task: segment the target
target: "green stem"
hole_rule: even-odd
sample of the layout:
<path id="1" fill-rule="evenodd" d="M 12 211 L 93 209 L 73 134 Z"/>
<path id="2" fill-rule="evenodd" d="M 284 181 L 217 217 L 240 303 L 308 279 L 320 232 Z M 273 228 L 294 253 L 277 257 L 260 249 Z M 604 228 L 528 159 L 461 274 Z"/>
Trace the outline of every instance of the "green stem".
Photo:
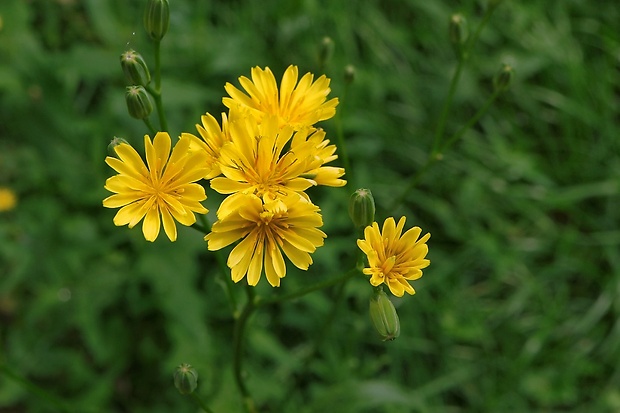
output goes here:
<path id="1" fill-rule="evenodd" d="M 452 104 L 454 95 L 466 60 L 465 56 L 467 52 L 461 54 L 456 70 L 452 77 L 449 90 L 441 112 L 434 139 L 431 153 L 435 153 L 440 146 L 440 143 L 444 133 L 448 115 Z"/>
<path id="2" fill-rule="evenodd" d="M 242 364 L 243 358 L 244 342 L 245 328 L 250 317 L 256 309 L 255 296 L 254 287 L 247 285 L 246 291 L 247 295 L 247 301 L 240 315 L 236 320 L 234 330 L 234 341 L 233 346 L 234 351 L 233 366 L 234 378 L 239 391 L 242 396 L 245 408 L 248 413 L 257 413 L 255 404 L 244 381 Z"/>
<path id="3" fill-rule="evenodd" d="M 163 108 L 161 88 L 161 42 L 157 40 L 154 43 L 154 56 L 155 64 L 154 79 L 155 87 L 153 88 L 147 87 L 147 91 L 152 95 L 155 101 L 156 107 L 158 113 L 161 131 L 168 131 L 167 121 L 165 115 Z"/>
<path id="4" fill-rule="evenodd" d="M 192 397 L 200 407 L 201 409 L 207 413 L 214 413 L 202 400 L 197 394 L 196 392 L 192 392 L 191 395 Z"/>
<path id="5" fill-rule="evenodd" d="M 464 135 L 464 133 L 477 123 L 481 117 L 485 114 L 493 103 L 497 98 L 501 92 L 495 91 L 485 102 L 481 108 L 471 117 L 467 123 L 458 130 L 455 134 L 451 136 L 441 148 L 438 154 L 440 154 L 446 151 L 459 139 Z"/>
<path id="6" fill-rule="evenodd" d="M 238 316 L 238 308 L 237 303 L 233 289 L 234 284 L 232 280 L 228 275 L 230 271 L 223 256 L 222 257 L 221 251 L 213 251 L 220 270 L 222 282 L 225 288 L 228 300 L 231 306 L 231 310 L 234 317 Z M 191 226 L 206 235 L 210 233 L 212 227 L 205 215 L 200 214 L 199 217 L 201 221 L 202 225 L 196 223 Z"/>
<path id="7" fill-rule="evenodd" d="M 70 413 L 72 411 L 66 407 L 64 403 L 56 397 L 46 391 L 40 387 L 20 376 L 15 373 L 3 364 L 0 368 L 0 372 L 4 374 L 4 375 L 18 383 L 28 391 L 33 394 L 47 401 L 51 404 L 55 406 L 58 411 L 66 413 Z"/>
<path id="8" fill-rule="evenodd" d="M 257 300 L 256 306 L 264 306 L 298 298 L 312 292 L 329 287 L 342 282 L 360 272 L 358 268 L 354 268 L 339 276 L 328 279 L 310 286 L 291 293 L 273 297 L 271 298 Z"/>
<path id="9" fill-rule="evenodd" d="M 148 118 L 143 119 L 143 120 L 149 131 L 152 136 L 154 137 L 155 133 L 156 135 L 156 131 L 155 129 L 152 125 L 152 124 Z"/>
<path id="10" fill-rule="evenodd" d="M 337 133 L 338 147 L 344 166 L 345 172 L 347 175 L 347 184 L 352 181 L 352 172 L 348 155 L 346 148 L 344 137 L 342 122 L 342 113 L 344 109 L 344 102 L 346 101 L 346 97 L 349 85 L 350 84 L 346 83 L 342 96 L 340 106 L 340 110 L 336 114 L 335 120 Z"/>
<path id="11" fill-rule="evenodd" d="M 488 22 L 497 5 L 487 8 L 482 20 L 476 29 L 473 35 L 469 37 L 462 53 L 459 54 L 459 59 L 457 67 L 453 75 L 447 97 L 444 103 L 435 134 L 431 151 L 425 163 L 409 180 L 405 188 L 388 209 L 393 210 L 403 202 L 410 192 L 417 184 L 423 175 L 432 165 L 443 157 L 443 153 L 453 145 L 470 127 L 474 125 L 498 96 L 496 91 L 476 114 L 444 144 L 442 146 L 442 141 L 448 116 L 463 68 L 471 53 L 478 39 L 483 28 Z"/>

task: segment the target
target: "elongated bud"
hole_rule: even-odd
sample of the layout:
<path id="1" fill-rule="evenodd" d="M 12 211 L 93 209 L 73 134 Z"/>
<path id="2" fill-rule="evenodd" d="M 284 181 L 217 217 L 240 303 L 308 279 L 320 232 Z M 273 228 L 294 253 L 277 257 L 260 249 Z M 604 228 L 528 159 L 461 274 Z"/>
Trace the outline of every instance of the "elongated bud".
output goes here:
<path id="1" fill-rule="evenodd" d="M 151 80 L 151 76 L 146 63 L 140 54 L 133 50 L 129 50 L 120 55 L 120 61 L 122 69 L 129 85 L 134 85 L 147 86 Z"/>
<path id="2" fill-rule="evenodd" d="M 190 365 L 184 363 L 177 367 L 174 374 L 174 382 L 175 386 L 180 393 L 184 395 L 190 394 L 196 389 L 197 385 L 198 375 L 195 369 Z"/>
<path id="3" fill-rule="evenodd" d="M 502 67 L 495 76 L 493 80 L 494 90 L 497 92 L 504 92 L 509 88 L 514 72 L 513 68 L 507 64 L 503 64 Z"/>
<path id="4" fill-rule="evenodd" d="M 449 30 L 449 38 L 452 45 L 455 51 L 460 58 L 463 52 L 462 53 L 463 47 L 468 37 L 468 33 L 467 22 L 465 18 L 462 14 L 454 14 L 450 17 Z"/>
<path id="5" fill-rule="evenodd" d="M 145 29 L 150 38 L 157 41 L 161 40 L 167 32 L 169 27 L 169 16 L 170 16 L 168 0 L 148 0 L 144 15 L 144 23 Z"/>
<path id="6" fill-rule="evenodd" d="M 324 67 L 331 58 L 333 54 L 334 48 L 334 43 L 331 38 L 326 36 L 322 39 L 319 54 L 319 63 L 321 67 Z"/>
<path id="7" fill-rule="evenodd" d="M 359 228 L 365 227 L 373 223 L 375 214 L 375 203 L 371 191 L 368 189 L 358 189 L 350 196 L 348 212 L 351 219 L 356 227 Z"/>
<path id="8" fill-rule="evenodd" d="M 345 67 L 344 76 L 344 80 L 346 84 L 349 84 L 353 82 L 355 78 L 356 71 L 354 66 L 352 65 L 348 65 Z"/>
<path id="9" fill-rule="evenodd" d="M 126 88 L 126 101 L 129 114 L 136 119 L 144 119 L 149 116 L 153 109 L 152 103 L 148 94 L 143 86 L 130 86 Z"/>
<path id="10" fill-rule="evenodd" d="M 374 293 L 370 300 L 370 314 L 372 322 L 375 328 L 384 341 L 391 341 L 397 338 L 400 334 L 400 325 L 398 316 L 394 306 L 381 287 L 375 288 Z"/>
<path id="11" fill-rule="evenodd" d="M 125 139 L 121 138 L 115 136 L 111 141 L 108 146 L 107 151 L 108 149 L 108 154 L 113 157 L 117 157 L 116 156 L 115 148 L 120 145 L 123 144 L 128 144 L 128 143 Z"/>

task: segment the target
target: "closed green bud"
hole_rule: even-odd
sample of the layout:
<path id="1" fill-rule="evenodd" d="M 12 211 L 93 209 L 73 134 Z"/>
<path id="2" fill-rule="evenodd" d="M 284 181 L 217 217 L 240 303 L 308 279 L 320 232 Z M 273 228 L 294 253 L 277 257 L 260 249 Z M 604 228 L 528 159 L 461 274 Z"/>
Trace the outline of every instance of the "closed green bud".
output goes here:
<path id="1" fill-rule="evenodd" d="M 359 228 L 365 227 L 373 223 L 375 214 L 375 203 L 371 191 L 368 189 L 357 189 L 350 197 L 348 211 L 351 219 L 356 227 Z"/>
<path id="2" fill-rule="evenodd" d="M 125 139 L 121 138 L 115 136 L 111 141 L 107 148 L 108 152 L 109 155 L 115 157 L 116 155 L 115 148 L 120 145 L 123 144 L 128 144 L 128 143 Z"/>
<path id="3" fill-rule="evenodd" d="M 391 341 L 397 338 L 400 334 L 400 325 L 398 316 L 395 308 L 391 301 L 381 287 L 376 287 L 373 295 L 370 300 L 370 314 L 373 325 L 383 340 L 384 341 Z"/>
<path id="4" fill-rule="evenodd" d="M 169 27 L 169 18 L 170 16 L 168 0 L 148 0 L 144 15 L 144 23 L 145 29 L 150 38 L 157 41 L 161 40 L 167 32 Z"/>
<path id="5" fill-rule="evenodd" d="M 511 83 L 514 71 L 511 66 L 507 64 L 503 64 L 502 67 L 495 76 L 493 80 L 494 90 L 498 93 L 506 91 L 509 87 Z"/>
<path id="6" fill-rule="evenodd" d="M 153 106 L 150 97 L 143 86 L 130 86 L 126 88 L 126 101 L 129 114 L 136 119 L 145 119 L 149 116 L 153 109 Z"/>
<path id="7" fill-rule="evenodd" d="M 467 22 L 465 18 L 462 14 L 454 14 L 450 17 L 449 30 L 449 37 L 450 41 L 458 56 L 461 57 L 463 47 L 468 37 L 468 31 Z"/>
<path id="8" fill-rule="evenodd" d="M 334 43 L 331 38 L 327 36 L 322 39 L 319 54 L 319 63 L 323 68 L 331 58 L 333 54 L 334 48 Z"/>
<path id="9" fill-rule="evenodd" d="M 356 72 L 355 67 L 352 65 L 348 65 L 345 67 L 344 76 L 344 80 L 346 84 L 349 84 L 353 82 L 355 78 Z"/>
<path id="10" fill-rule="evenodd" d="M 150 73 L 146 63 L 140 54 L 133 50 L 128 50 L 121 55 L 120 60 L 121 66 L 129 85 L 135 85 L 146 86 L 150 83 L 151 79 Z"/>
<path id="11" fill-rule="evenodd" d="M 185 363 L 178 366 L 174 374 L 174 384 L 177 389 L 181 394 L 186 395 L 190 394 L 196 389 L 197 385 L 198 375 L 195 369 L 190 365 Z"/>

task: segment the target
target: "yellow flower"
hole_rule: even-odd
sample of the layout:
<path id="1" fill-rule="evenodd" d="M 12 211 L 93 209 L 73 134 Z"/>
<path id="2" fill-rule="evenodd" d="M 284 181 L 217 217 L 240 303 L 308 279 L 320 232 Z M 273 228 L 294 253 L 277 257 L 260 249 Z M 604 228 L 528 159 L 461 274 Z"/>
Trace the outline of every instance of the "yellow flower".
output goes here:
<path id="1" fill-rule="evenodd" d="M 222 112 L 222 126 L 221 129 L 216 119 L 211 114 L 207 113 L 201 117 L 202 125 L 195 125 L 198 131 L 202 140 L 190 133 L 182 133 L 181 138 L 191 138 L 190 150 L 204 150 L 207 156 L 206 161 L 208 172 L 204 178 L 211 179 L 221 174 L 218 161 L 220 156 L 220 151 L 223 145 L 230 140 L 228 129 L 228 120 L 226 114 Z"/>
<path id="2" fill-rule="evenodd" d="M 260 122 L 267 116 L 277 116 L 280 127 L 288 125 L 297 130 L 311 126 L 320 121 L 328 119 L 335 115 L 335 109 L 338 104 L 337 97 L 326 102 L 327 96 L 331 91 L 329 87 L 330 81 L 324 74 L 314 81 L 313 73 L 307 73 L 298 81 L 298 67 L 291 65 L 286 69 L 281 82 L 279 91 L 274 75 L 267 66 L 264 70 L 259 67 L 251 68 L 252 81 L 243 75 L 238 80 L 249 96 L 245 94 L 228 82 L 224 87 L 230 96 L 223 98 L 224 105 L 232 110 L 247 111 Z"/>
<path id="3" fill-rule="evenodd" d="M 247 283 L 253 286 L 257 284 L 264 269 L 267 279 L 273 287 L 280 286 L 280 279 L 286 275 L 286 267 L 282 252 L 286 255 L 291 262 L 300 269 L 307 270 L 312 261 L 310 254 L 323 244 L 326 234 L 317 228 L 323 224 L 319 208 L 297 194 L 292 195 L 266 203 L 254 195 L 243 195 L 235 211 L 217 221 L 212 228 L 212 232 L 205 237 L 210 251 L 218 250 L 241 239 L 243 240 L 232 249 L 227 261 L 234 282 L 238 282 L 247 275 Z"/>
<path id="4" fill-rule="evenodd" d="M 370 282 L 374 287 L 385 283 L 394 295 L 400 297 L 406 292 L 412 295 L 415 291 L 408 281 L 419 279 L 422 275 L 422 269 L 427 267 L 431 262 L 425 258 L 428 251 L 427 241 L 430 237 L 429 233 L 418 239 L 422 230 L 418 227 L 413 227 L 401 235 L 406 220 L 403 216 L 396 226 L 394 218 L 390 217 L 385 221 L 381 233 L 377 221 L 364 229 L 364 240 L 357 240 L 358 247 L 368 256 L 369 268 L 364 268 L 363 273 L 371 276 Z"/>
<path id="5" fill-rule="evenodd" d="M 229 123 L 231 141 L 223 146 L 220 153 L 220 168 L 223 176 L 211 179 L 211 187 L 218 192 L 224 194 L 235 194 L 225 199 L 218 211 L 218 217 L 226 215 L 233 210 L 238 201 L 237 196 L 244 194 L 252 194 L 262 198 L 264 203 L 298 192 L 307 198 L 303 191 L 314 185 L 342 186 L 347 182 L 339 178 L 345 173 L 343 168 L 321 166 L 337 158 L 334 145 L 327 146 L 329 141 L 323 139 L 326 134 L 321 130 L 316 130 L 310 135 L 307 129 L 294 133 L 290 127 L 278 128 L 275 117 L 266 118 L 259 126 L 254 119 L 250 117 Z"/>
<path id="6" fill-rule="evenodd" d="M 13 190 L 9 188 L 4 187 L 0 187 L 0 212 L 7 211 L 14 209 L 17 203 L 17 198 Z"/>
<path id="7" fill-rule="evenodd" d="M 106 181 L 105 188 L 115 194 L 103 200 L 103 206 L 110 208 L 122 207 L 114 218 L 114 224 L 118 226 L 128 225 L 130 229 L 144 218 L 142 229 L 145 239 L 152 242 L 158 237 L 162 220 L 165 233 L 172 242 L 178 237 L 174 220 L 189 227 L 196 221 L 194 212 L 204 214 L 209 211 L 199 203 L 206 199 L 205 189 L 199 184 L 195 183 L 207 174 L 206 157 L 204 151 L 189 151 L 190 139 L 181 137 L 170 154 L 171 140 L 167 132 L 158 132 L 152 143 L 148 135 L 144 137 L 147 164 L 148 168 L 134 148 L 124 142 L 114 148 L 119 158 L 107 157 L 105 162 L 119 173 Z"/>

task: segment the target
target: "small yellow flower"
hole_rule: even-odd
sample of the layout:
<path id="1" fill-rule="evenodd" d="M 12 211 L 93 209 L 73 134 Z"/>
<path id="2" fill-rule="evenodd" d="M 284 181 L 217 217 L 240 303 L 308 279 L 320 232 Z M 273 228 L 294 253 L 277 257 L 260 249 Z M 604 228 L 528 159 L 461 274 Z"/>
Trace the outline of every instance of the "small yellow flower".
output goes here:
<path id="1" fill-rule="evenodd" d="M 222 128 L 211 114 L 207 113 L 201 117 L 202 125 L 195 124 L 202 140 L 190 133 L 182 133 L 181 137 L 184 138 L 186 137 L 191 138 L 192 143 L 189 150 L 204 150 L 207 156 L 206 161 L 209 170 L 207 174 L 204 178 L 208 180 L 213 178 L 221 174 L 219 163 L 220 152 L 222 147 L 225 143 L 230 141 L 230 135 L 228 129 L 228 125 L 229 121 L 225 113 L 222 113 Z"/>
<path id="2" fill-rule="evenodd" d="M 280 279 L 286 275 L 286 267 L 282 251 L 295 266 L 305 271 L 313 263 L 310 254 L 323 244 L 326 234 L 317 228 L 323 224 L 319 208 L 297 194 L 292 195 L 266 203 L 255 195 L 243 195 L 235 211 L 220 219 L 213 225 L 212 232 L 205 237 L 210 251 L 218 250 L 241 239 L 243 240 L 232 249 L 227 261 L 234 282 L 238 282 L 246 276 L 249 285 L 256 286 L 264 269 L 268 282 L 275 287 L 280 285 Z"/>
<path id="3" fill-rule="evenodd" d="M 266 116 L 277 116 L 280 127 L 288 125 L 297 130 L 314 125 L 320 121 L 328 119 L 335 115 L 335 109 L 338 104 L 338 98 L 333 98 L 326 102 L 327 96 L 331 91 L 329 87 L 330 81 L 324 74 L 314 81 L 313 73 L 307 73 L 298 81 L 298 67 L 291 65 L 286 69 L 281 82 L 279 91 L 274 75 L 267 66 L 264 70 L 259 67 L 252 68 L 251 73 L 252 81 L 243 75 L 238 80 L 249 96 L 245 94 L 228 82 L 224 87 L 230 96 L 223 98 L 224 105 L 232 110 L 247 111 L 260 122 Z"/>
<path id="4" fill-rule="evenodd" d="M 172 242 L 177 239 L 175 220 L 184 225 L 189 226 L 196 222 L 195 213 L 205 214 L 209 211 L 199 203 L 207 198 L 204 189 L 200 184 L 194 183 L 206 175 L 207 171 L 206 155 L 204 151 L 189 151 L 190 139 L 182 138 L 178 141 L 171 153 L 171 140 L 167 132 L 158 132 L 152 142 L 148 135 L 144 137 L 147 166 L 135 149 L 128 144 L 122 143 L 114 148 L 119 158 L 107 157 L 105 162 L 119 173 L 106 181 L 105 188 L 115 194 L 103 200 L 103 206 L 110 208 L 121 208 L 114 218 L 114 224 L 118 226 L 128 225 L 131 229 L 144 218 L 142 229 L 145 239 L 152 242 L 158 237 L 162 220 L 165 233 Z"/>
<path id="5" fill-rule="evenodd" d="M 229 124 L 231 141 L 223 146 L 220 153 L 220 168 L 223 176 L 211 179 L 211 187 L 218 192 L 224 194 L 236 194 L 225 199 L 218 211 L 218 217 L 224 216 L 231 212 L 239 201 L 236 197 L 246 194 L 256 195 L 266 203 L 293 193 L 298 193 L 307 198 L 303 191 L 314 185 L 343 186 L 347 182 L 339 178 L 344 174 L 344 168 L 328 167 L 322 165 L 337 158 L 334 145 L 327 145 L 330 141 L 324 140 L 325 134 L 322 130 L 314 130 L 311 134 L 307 128 L 294 133 L 291 127 L 279 128 L 275 117 L 266 118 L 260 126 L 253 117 L 248 117 Z"/>
<path id="6" fill-rule="evenodd" d="M 356 240 L 359 247 L 368 257 L 369 267 L 363 269 L 363 273 L 371 276 L 370 282 L 374 287 L 385 283 L 395 296 L 402 297 L 405 292 L 412 295 L 416 292 L 407 280 L 418 280 L 422 275 L 422 269 L 427 267 L 431 262 L 425 258 L 428 251 L 427 240 L 431 237 L 428 233 L 419 239 L 422 230 L 418 227 L 413 227 L 401 235 L 406 218 L 402 217 L 396 226 L 394 218 L 390 217 L 384 223 L 382 230 L 380 232 L 377 222 L 365 228 L 364 235 L 365 240 Z"/>
<path id="7" fill-rule="evenodd" d="M 0 187 L 0 212 L 8 211 L 14 209 L 17 203 L 17 197 L 13 190 L 9 188 L 4 187 Z"/>

